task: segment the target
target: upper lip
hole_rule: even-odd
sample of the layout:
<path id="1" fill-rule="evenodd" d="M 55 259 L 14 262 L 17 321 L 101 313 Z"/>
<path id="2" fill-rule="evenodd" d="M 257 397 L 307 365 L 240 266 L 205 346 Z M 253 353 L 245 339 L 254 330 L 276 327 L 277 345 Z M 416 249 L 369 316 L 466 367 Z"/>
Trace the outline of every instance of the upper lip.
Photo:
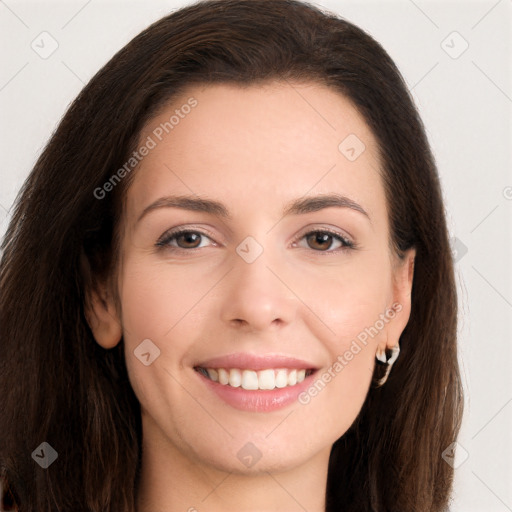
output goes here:
<path id="1" fill-rule="evenodd" d="M 313 363 L 300 359 L 283 355 L 270 355 L 272 354 L 259 355 L 247 353 L 235 353 L 227 355 L 212 358 L 195 365 L 193 367 L 210 368 L 214 369 L 221 368 L 251 369 L 253 370 L 276 369 L 280 368 L 287 369 L 311 369 L 316 370 L 317 368 Z"/>

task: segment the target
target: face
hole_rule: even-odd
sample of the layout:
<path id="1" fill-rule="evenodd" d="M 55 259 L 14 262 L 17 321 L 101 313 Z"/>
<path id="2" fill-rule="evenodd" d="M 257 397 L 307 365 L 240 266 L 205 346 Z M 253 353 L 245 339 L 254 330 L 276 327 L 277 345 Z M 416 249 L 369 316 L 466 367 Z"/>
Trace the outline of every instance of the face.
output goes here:
<path id="1" fill-rule="evenodd" d="M 127 194 L 118 284 L 121 326 L 130 381 L 141 404 L 144 440 L 192 461 L 226 471 L 245 472 L 274 471 L 294 467 L 329 451 L 333 442 L 345 433 L 358 415 L 369 389 L 377 350 L 395 345 L 409 317 L 410 269 L 390 252 L 388 216 L 376 140 L 360 115 L 346 98 L 324 85 L 278 83 L 240 88 L 232 85 L 194 86 L 150 122 L 141 134 L 140 142 L 152 147 L 138 165 Z M 120 341 L 113 327 L 105 327 L 96 339 L 107 348 Z M 168 134 L 161 127 L 179 111 Z M 116 315 L 103 315 L 107 324 Z"/>

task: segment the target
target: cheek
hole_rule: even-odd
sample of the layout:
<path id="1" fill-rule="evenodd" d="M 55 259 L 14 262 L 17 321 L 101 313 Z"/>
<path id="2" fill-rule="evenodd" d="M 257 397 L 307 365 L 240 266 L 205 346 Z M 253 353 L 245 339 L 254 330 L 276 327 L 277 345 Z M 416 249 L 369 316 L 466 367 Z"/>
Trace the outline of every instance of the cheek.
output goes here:
<path id="1" fill-rule="evenodd" d="M 335 269 L 331 269 L 321 277 L 317 276 L 316 283 L 305 280 L 302 293 L 307 299 L 307 303 L 318 315 L 322 320 L 324 325 L 329 328 L 331 336 L 326 337 L 326 329 L 316 331 L 318 337 L 331 340 L 329 344 L 336 355 L 346 350 L 351 341 L 359 337 L 360 341 L 364 342 L 366 332 L 368 340 L 374 340 L 376 345 L 384 333 L 384 325 L 379 321 L 386 309 L 391 303 L 392 295 L 391 272 L 385 257 L 374 255 L 365 255 Z M 377 332 L 372 328 L 377 323 Z M 371 329 L 371 337 L 366 331 Z"/>
<path id="2" fill-rule="evenodd" d="M 131 384 L 142 406 L 150 407 L 154 410 L 166 410 L 164 395 L 172 403 L 180 403 L 180 387 L 172 377 L 178 375 L 181 369 L 182 361 L 193 345 L 199 325 L 210 322 L 213 312 L 204 310 L 208 300 L 201 301 L 215 282 L 212 273 L 198 267 L 193 270 L 183 268 L 172 267 L 164 262 L 147 263 L 147 258 L 135 256 L 126 258 L 123 268 L 121 295 L 123 334 L 126 364 Z M 149 361 L 157 361 L 146 366 L 141 355 L 149 353 Z"/>
<path id="3" fill-rule="evenodd" d="M 392 298 L 391 273 L 384 251 L 380 254 L 376 251 L 360 258 L 349 261 L 345 265 L 328 269 L 321 276 L 317 273 L 315 280 L 305 272 L 300 291 L 307 300 L 307 305 L 317 316 L 310 316 L 308 328 L 327 350 L 330 364 L 318 372 L 311 386 L 299 396 L 299 402 L 305 409 L 308 418 L 316 418 L 318 430 L 334 432 L 334 439 L 343 434 L 356 418 L 366 398 L 373 374 L 377 344 L 386 337 L 386 327 L 390 320 L 385 314 Z"/>
<path id="4" fill-rule="evenodd" d="M 364 262 L 362 258 L 343 268 L 338 269 L 327 278 L 321 280 L 323 286 L 309 287 L 308 303 L 323 322 L 311 322 L 309 326 L 328 351 L 331 364 L 317 376 L 315 388 L 307 391 L 304 402 L 315 399 L 317 394 L 324 396 L 318 399 L 318 403 L 340 405 L 340 409 L 334 409 L 331 415 L 334 422 L 354 419 L 365 399 L 374 369 L 377 345 L 386 338 L 386 328 L 390 320 L 386 315 L 386 309 L 391 305 L 392 293 L 390 268 L 385 257 L 375 254 L 370 256 Z"/>
<path id="5" fill-rule="evenodd" d="M 318 371 L 312 384 L 298 397 L 298 401 L 305 409 L 308 418 L 314 418 L 319 432 L 331 432 L 333 442 L 348 430 L 358 415 L 365 400 L 370 386 L 375 364 L 375 356 L 377 344 L 384 336 L 384 324 L 380 319 L 383 309 L 380 308 L 381 302 L 377 297 L 370 298 L 361 292 L 359 296 L 356 292 L 350 299 L 339 301 L 339 307 L 331 314 L 330 324 L 337 335 L 319 337 L 329 354 L 330 364 Z"/>
<path id="6" fill-rule="evenodd" d="M 375 351 L 369 343 L 362 343 L 348 335 L 340 339 L 330 347 L 331 359 L 330 365 L 318 371 L 310 386 L 303 391 L 298 397 L 298 402 L 302 411 L 297 416 L 304 424 L 313 426 L 310 432 L 324 433 L 332 443 L 346 432 L 356 419 L 366 398 L 371 382 L 373 371 Z"/>
<path id="7" fill-rule="evenodd" d="M 148 263 L 143 261 L 134 260 L 126 262 L 121 296 L 123 327 L 125 333 L 131 341 L 147 338 L 161 340 L 168 336 L 172 337 L 177 328 L 183 323 L 194 322 L 197 315 L 201 314 L 200 300 L 214 283 L 212 276 L 206 269 L 178 267 L 173 268 L 165 262 Z"/>

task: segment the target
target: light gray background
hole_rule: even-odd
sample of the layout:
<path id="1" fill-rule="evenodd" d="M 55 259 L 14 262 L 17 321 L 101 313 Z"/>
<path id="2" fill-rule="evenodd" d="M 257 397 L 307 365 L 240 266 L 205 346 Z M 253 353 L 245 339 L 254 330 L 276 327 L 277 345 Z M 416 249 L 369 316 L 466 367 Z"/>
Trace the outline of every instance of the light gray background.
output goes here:
<path id="1" fill-rule="evenodd" d="M 315 3 L 343 16 L 367 31 L 381 43 L 398 65 L 412 92 L 427 129 L 442 179 L 451 233 L 457 253 L 457 273 L 460 307 L 460 358 L 466 396 L 466 411 L 456 459 L 456 481 L 452 512 L 512 512 L 512 379 L 510 369 L 512 357 L 512 284 L 511 280 L 512 186 L 511 124 L 512 112 L 512 0 L 462 1 L 401 0 L 380 2 L 325 0 Z M 0 237 L 4 234 L 14 199 L 35 161 L 69 104 L 92 76 L 113 54 L 151 22 L 189 2 L 172 0 L 144 1 L 69 0 L 57 2 L 0 0 L 1 65 L 0 70 L 0 139 L 1 143 L 0 190 Z M 30 45 L 37 47 L 40 53 L 51 50 L 52 38 L 59 44 L 56 52 L 43 59 Z"/>

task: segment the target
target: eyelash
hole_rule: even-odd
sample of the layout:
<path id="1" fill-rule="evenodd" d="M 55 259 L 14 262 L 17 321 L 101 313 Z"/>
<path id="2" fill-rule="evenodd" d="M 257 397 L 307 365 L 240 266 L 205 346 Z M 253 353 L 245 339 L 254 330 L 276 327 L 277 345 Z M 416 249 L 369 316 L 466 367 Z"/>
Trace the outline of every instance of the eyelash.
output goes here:
<path id="1" fill-rule="evenodd" d="M 181 234 L 197 234 L 204 237 L 211 238 L 210 234 L 197 230 L 183 228 L 170 231 L 166 233 L 156 242 L 155 246 L 161 250 L 167 250 L 181 252 L 191 252 L 202 247 L 198 247 L 186 249 L 184 248 L 171 246 L 170 242 L 174 240 Z M 331 236 L 342 244 L 338 249 L 324 251 L 312 249 L 311 250 L 318 253 L 323 254 L 327 253 L 334 254 L 344 251 L 357 248 L 356 244 L 337 232 L 327 229 L 320 229 L 310 231 L 302 235 L 297 237 L 293 240 L 293 244 L 313 234 L 327 234 Z"/>

